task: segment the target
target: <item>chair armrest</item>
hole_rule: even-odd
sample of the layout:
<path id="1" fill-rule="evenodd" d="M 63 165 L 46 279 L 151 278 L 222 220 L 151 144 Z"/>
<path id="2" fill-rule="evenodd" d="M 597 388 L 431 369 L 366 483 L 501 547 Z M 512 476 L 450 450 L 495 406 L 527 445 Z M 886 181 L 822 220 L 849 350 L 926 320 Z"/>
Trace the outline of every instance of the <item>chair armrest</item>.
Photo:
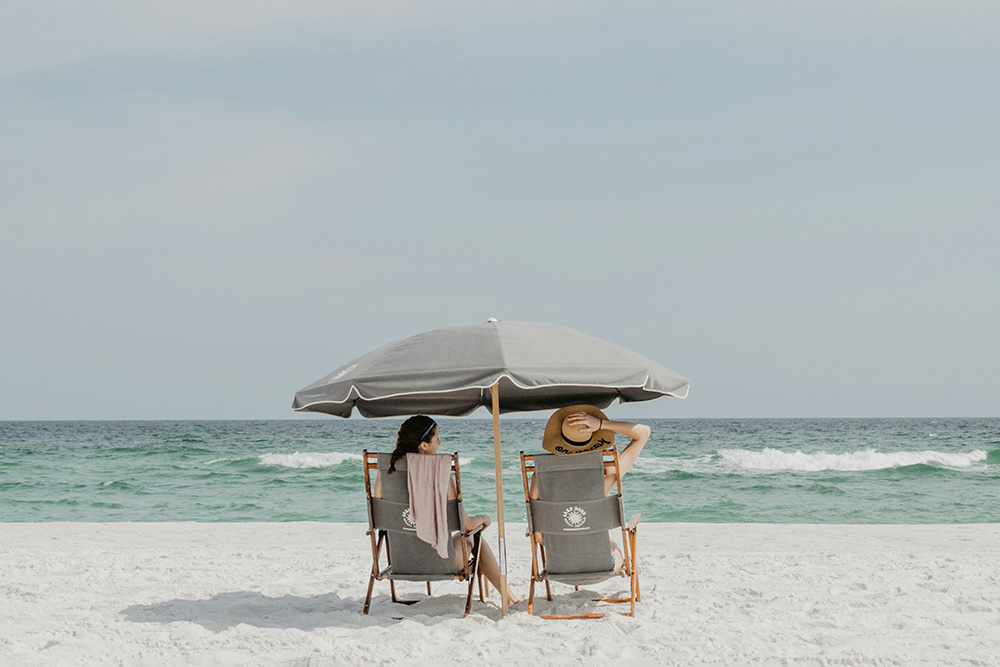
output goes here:
<path id="1" fill-rule="evenodd" d="M 626 530 L 630 532 L 634 532 L 639 522 L 641 517 L 641 513 L 636 513 L 631 516 L 627 525 Z"/>
<path id="2" fill-rule="evenodd" d="M 463 535 L 468 536 L 472 536 L 485 530 L 488 526 L 488 522 L 481 522 L 472 528 L 468 530 L 462 531 Z"/>

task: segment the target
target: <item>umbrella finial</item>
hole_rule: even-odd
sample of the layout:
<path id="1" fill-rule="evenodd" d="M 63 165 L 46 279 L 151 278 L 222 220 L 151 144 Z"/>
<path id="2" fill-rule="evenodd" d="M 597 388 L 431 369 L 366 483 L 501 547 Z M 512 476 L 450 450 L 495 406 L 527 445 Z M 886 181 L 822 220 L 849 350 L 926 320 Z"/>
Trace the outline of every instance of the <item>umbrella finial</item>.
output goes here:
<path id="1" fill-rule="evenodd" d="M 495 318 L 492 318 L 492 317 L 488 319 L 486 323 L 496 323 L 500 321 Z"/>

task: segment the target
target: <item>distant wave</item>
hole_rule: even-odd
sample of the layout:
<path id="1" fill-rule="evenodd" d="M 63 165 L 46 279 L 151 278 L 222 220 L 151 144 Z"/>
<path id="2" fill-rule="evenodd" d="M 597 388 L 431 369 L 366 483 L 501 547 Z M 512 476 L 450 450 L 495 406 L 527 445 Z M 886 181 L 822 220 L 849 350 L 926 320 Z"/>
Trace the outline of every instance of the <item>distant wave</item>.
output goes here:
<path id="1" fill-rule="evenodd" d="M 259 465 L 290 468 L 295 469 L 312 469 L 334 467 L 349 461 L 363 461 L 362 454 L 336 452 L 328 453 L 306 452 L 295 452 L 290 454 L 279 454 L 269 453 L 250 458 L 223 458 L 206 461 L 206 465 L 222 463 L 237 464 L 252 462 Z M 460 458 L 460 464 L 464 466 L 470 464 L 473 459 Z"/>
<path id="2" fill-rule="evenodd" d="M 346 453 L 302 453 L 296 452 L 292 454 L 265 454 L 258 457 L 259 463 L 263 465 L 276 466 L 301 469 L 330 467 L 338 465 L 346 461 L 363 461 L 362 454 Z M 473 459 L 459 458 L 460 465 L 468 465 Z"/>
<path id="3" fill-rule="evenodd" d="M 932 465 L 953 468 L 967 468 L 987 460 L 987 451 L 976 450 L 966 454 L 928 451 L 882 453 L 870 449 L 841 454 L 830 454 L 823 452 L 808 454 L 797 451 L 793 453 L 767 448 L 762 451 L 735 449 L 720 450 L 719 455 L 723 462 L 742 469 L 762 471 L 867 471 L 921 465 Z"/>
<path id="4" fill-rule="evenodd" d="M 301 469 L 312 468 L 322 468 L 336 466 L 346 461 L 362 461 L 362 454 L 336 452 L 332 453 L 304 453 L 296 452 L 291 454 L 265 454 L 258 457 L 259 463 L 263 465 Z"/>

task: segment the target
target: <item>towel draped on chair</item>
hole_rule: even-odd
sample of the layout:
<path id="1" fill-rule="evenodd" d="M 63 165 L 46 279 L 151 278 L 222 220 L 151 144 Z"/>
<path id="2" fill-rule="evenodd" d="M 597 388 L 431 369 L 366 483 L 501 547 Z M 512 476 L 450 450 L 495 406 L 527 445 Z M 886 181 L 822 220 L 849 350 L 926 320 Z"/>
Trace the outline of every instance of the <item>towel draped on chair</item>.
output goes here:
<path id="1" fill-rule="evenodd" d="M 442 454 L 427 454 L 409 453 L 406 455 L 408 482 L 410 494 L 410 515 L 415 525 L 417 537 L 435 548 L 440 558 L 447 558 L 449 542 L 451 538 L 447 517 L 447 505 L 450 488 L 451 456 Z"/>

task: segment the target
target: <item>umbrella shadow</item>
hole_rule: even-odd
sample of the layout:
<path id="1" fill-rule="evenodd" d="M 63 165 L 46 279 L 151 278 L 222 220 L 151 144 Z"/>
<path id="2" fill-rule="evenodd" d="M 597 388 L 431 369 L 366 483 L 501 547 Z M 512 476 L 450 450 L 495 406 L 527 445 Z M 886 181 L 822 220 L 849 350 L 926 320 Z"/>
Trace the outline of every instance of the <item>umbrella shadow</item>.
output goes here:
<path id="1" fill-rule="evenodd" d="M 268 597 L 258 592 L 241 591 L 221 593 L 209 599 L 194 600 L 176 599 L 152 604 L 134 605 L 119 612 L 128 620 L 137 623 L 161 623 L 188 622 L 197 624 L 211 631 L 218 632 L 243 624 L 263 628 L 294 629 L 311 631 L 323 628 L 376 626 L 405 619 L 431 625 L 461 616 L 464 609 L 464 599 L 457 596 L 444 596 L 422 600 L 417 604 L 410 606 L 393 604 L 387 595 L 372 598 L 372 615 L 362 615 L 363 602 L 352 598 L 341 598 L 333 593 L 310 597 L 291 596 Z M 491 605 L 473 604 L 473 613 L 484 613 L 489 616 L 494 609 Z"/>

